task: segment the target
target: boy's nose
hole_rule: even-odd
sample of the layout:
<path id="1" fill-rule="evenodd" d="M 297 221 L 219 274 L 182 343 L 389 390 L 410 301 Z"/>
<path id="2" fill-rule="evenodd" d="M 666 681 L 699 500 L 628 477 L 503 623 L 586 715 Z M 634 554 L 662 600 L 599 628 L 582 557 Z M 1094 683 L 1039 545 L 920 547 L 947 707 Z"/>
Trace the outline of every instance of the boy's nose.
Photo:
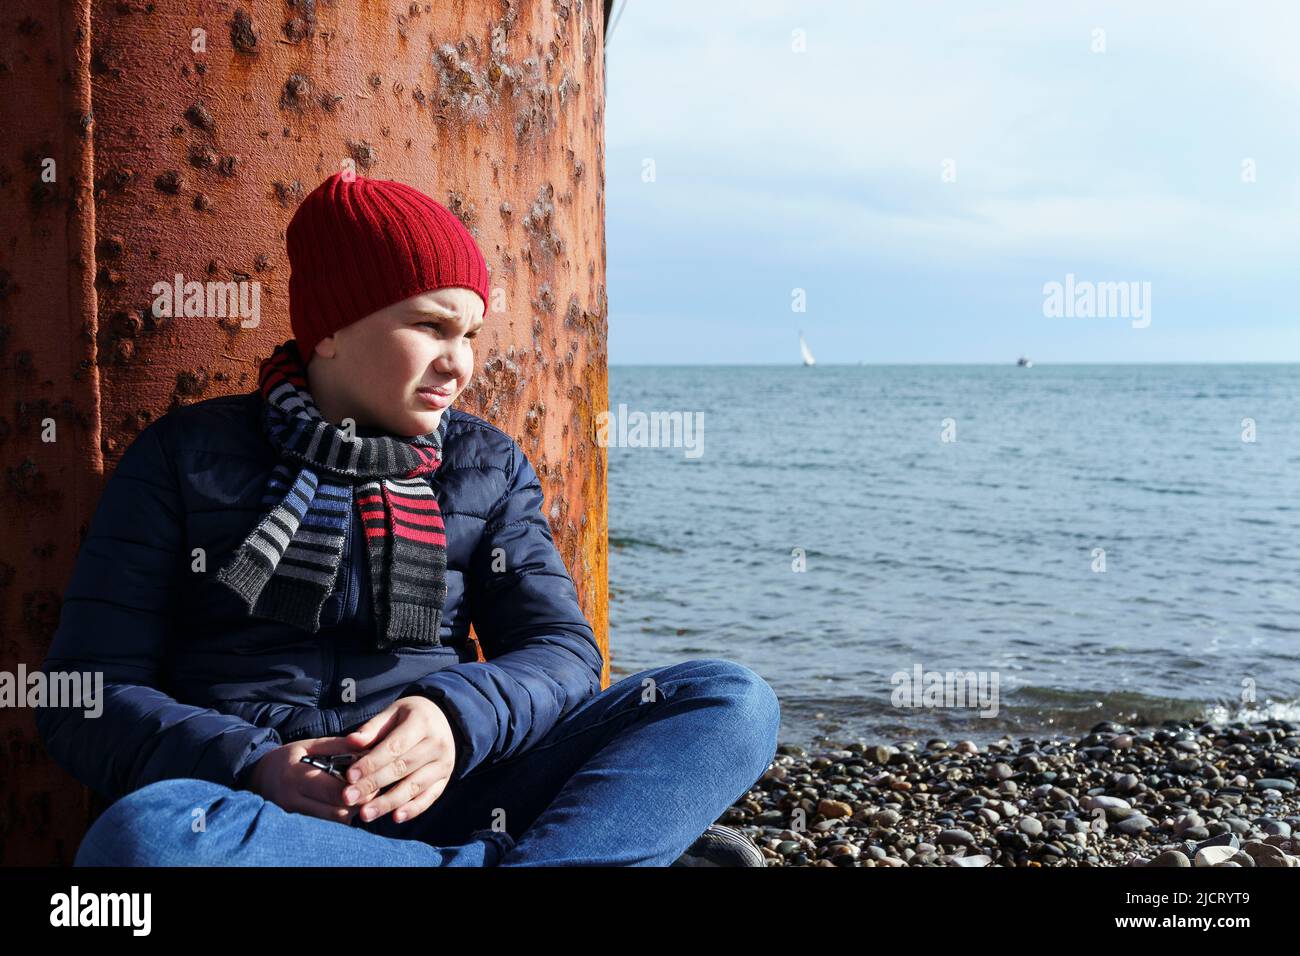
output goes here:
<path id="1" fill-rule="evenodd" d="M 433 368 L 439 375 L 461 379 L 466 375 L 472 362 L 469 357 L 460 355 L 461 350 L 455 349 L 449 349 L 441 354 L 434 360 Z"/>

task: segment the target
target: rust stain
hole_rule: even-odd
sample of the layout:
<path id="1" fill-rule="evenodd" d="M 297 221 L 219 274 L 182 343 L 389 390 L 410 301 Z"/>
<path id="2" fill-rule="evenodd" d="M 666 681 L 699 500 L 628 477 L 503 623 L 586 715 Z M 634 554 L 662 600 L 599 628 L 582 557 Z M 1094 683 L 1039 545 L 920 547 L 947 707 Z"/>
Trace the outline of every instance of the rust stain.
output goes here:
<path id="1" fill-rule="evenodd" d="M 289 335 L 285 226 L 304 193 L 348 161 L 367 175 L 409 182 L 455 211 L 477 239 L 490 265 L 493 302 L 476 350 L 477 374 L 459 404 L 514 436 L 539 471 L 554 536 L 608 659 L 606 454 L 595 442 L 595 415 L 608 405 L 605 287 L 602 4 L 586 0 L 533 4 L 504 0 L 376 6 L 294 0 L 239 0 L 225 7 L 187 0 L 169 6 L 117 0 L 13 0 L 0 27 L 0 127 L 18 132 L 0 167 L 0 201 L 14 237 L 0 246 L 0 444 L 6 493 L 0 506 L 8 530 L 0 567 L 7 665 L 39 666 L 57 622 L 57 604 L 106 476 L 141 429 L 173 406 L 255 388 L 256 362 Z M 19 765 L 2 779 L 9 813 L 0 814 L 0 864 L 68 862 L 96 804 L 45 756 L 28 714 L 6 708 L 0 726 Z M 178 274 L 189 280 L 259 281 L 261 323 L 247 329 L 236 319 L 155 316 L 152 288 Z M 205 30 L 206 51 L 192 50 L 189 29 Z M 41 442 L 42 426 L 53 419 L 59 441 Z M 47 158 L 58 167 L 54 182 L 40 175 Z"/>

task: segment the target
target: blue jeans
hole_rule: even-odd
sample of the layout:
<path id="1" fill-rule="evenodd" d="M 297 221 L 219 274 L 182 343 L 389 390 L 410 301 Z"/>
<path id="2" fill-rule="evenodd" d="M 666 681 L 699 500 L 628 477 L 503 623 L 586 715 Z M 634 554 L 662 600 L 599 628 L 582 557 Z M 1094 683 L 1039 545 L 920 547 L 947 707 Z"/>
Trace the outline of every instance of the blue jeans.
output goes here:
<path id="1" fill-rule="evenodd" d="M 170 779 L 149 784 L 117 800 L 96 820 L 79 846 L 76 866 L 668 866 L 761 777 L 775 755 L 780 716 L 778 697 L 761 677 L 740 664 L 720 659 L 695 659 L 630 675 L 581 703 L 530 749 L 503 760 L 489 760 L 447 787 L 428 809 L 410 820 L 394 824 L 391 814 L 352 826 L 285 810 L 254 792 L 199 779 Z M 203 809 L 204 827 L 193 825 Z"/>

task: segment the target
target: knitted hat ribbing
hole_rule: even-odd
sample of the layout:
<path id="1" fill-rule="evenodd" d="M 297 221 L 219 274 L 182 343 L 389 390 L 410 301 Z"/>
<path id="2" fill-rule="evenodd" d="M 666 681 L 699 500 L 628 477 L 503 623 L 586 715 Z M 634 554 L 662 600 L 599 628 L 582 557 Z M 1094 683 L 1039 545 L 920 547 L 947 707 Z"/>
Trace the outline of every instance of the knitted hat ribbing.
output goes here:
<path id="1" fill-rule="evenodd" d="M 289 287 L 291 326 L 305 364 L 311 362 L 316 342 L 382 308 L 425 291 L 454 286 L 469 288 L 479 295 L 487 309 L 488 271 L 484 256 L 467 229 L 455 215 L 423 192 L 401 183 L 336 173 L 313 190 L 298 207 L 287 228 L 287 245 L 291 271 Z"/>

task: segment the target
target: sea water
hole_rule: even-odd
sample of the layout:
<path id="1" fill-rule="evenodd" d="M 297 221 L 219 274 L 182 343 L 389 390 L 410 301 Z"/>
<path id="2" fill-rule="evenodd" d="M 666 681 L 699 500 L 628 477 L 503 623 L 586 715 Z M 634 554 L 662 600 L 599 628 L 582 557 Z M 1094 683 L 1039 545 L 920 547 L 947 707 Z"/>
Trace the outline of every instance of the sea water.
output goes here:
<path id="1" fill-rule="evenodd" d="M 761 674 L 781 697 L 783 741 L 991 738 L 1084 730 L 1103 719 L 1153 724 L 1167 718 L 1296 717 L 1300 680 L 1300 366 L 881 366 L 612 366 L 609 409 L 625 402 L 628 413 L 680 412 L 707 435 L 697 456 L 669 442 L 608 447 L 612 673 L 614 678 L 696 656 L 734 659 Z M 995 704 L 952 693 L 954 673 L 995 692 Z"/>

